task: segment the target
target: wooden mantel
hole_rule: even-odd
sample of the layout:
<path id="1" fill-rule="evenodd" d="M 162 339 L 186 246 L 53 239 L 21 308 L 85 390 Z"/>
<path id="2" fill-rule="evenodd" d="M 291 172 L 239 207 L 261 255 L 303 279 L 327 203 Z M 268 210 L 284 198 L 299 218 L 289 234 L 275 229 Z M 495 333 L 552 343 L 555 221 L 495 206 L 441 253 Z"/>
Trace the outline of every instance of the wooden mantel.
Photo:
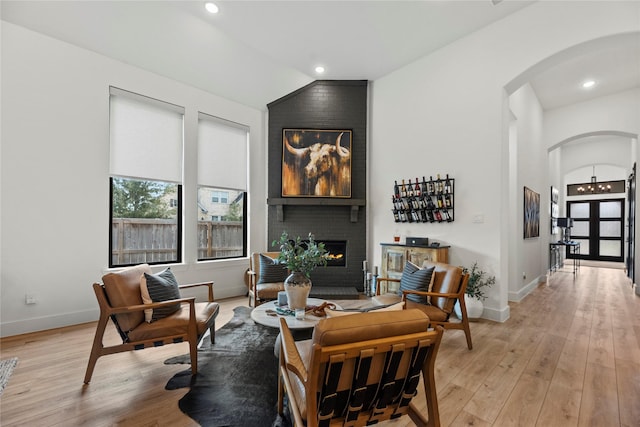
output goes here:
<path id="1" fill-rule="evenodd" d="M 293 198 L 267 198 L 267 204 L 269 205 L 276 206 L 277 214 L 277 219 L 280 223 L 284 221 L 284 205 L 307 206 L 349 206 L 351 209 L 350 222 L 357 222 L 358 218 L 359 208 L 366 205 L 366 199 L 340 198 L 317 198 L 295 197 Z"/>

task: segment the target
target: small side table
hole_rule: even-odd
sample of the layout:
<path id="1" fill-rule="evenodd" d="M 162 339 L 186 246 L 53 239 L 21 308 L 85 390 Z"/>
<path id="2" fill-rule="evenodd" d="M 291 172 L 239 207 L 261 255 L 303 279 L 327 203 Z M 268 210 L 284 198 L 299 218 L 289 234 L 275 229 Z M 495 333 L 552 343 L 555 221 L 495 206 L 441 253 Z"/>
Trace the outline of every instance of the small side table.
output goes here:
<path id="1" fill-rule="evenodd" d="M 549 255 L 550 273 L 551 273 L 557 269 L 560 262 L 560 257 L 559 251 L 560 247 L 566 247 L 568 254 L 573 255 L 571 259 L 573 260 L 573 271 L 574 277 L 579 270 L 580 266 L 580 242 L 570 241 L 567 242 L 561 241 L 550 243 L 550 251 Z"/>

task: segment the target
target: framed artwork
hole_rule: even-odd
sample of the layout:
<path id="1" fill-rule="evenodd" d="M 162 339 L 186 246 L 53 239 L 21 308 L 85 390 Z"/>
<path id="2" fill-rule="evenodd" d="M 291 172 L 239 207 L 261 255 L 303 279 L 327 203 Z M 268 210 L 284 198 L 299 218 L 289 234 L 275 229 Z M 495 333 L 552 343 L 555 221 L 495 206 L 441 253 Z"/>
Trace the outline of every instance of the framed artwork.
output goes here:
<path id="1" fill-rule="evenodd" d="M 540 195 L 540 194 L 524 186 L 524 239 L 539 237 Z"/>
<path id="2" fill-rule="evenodd" d="M 282 197 L 314 197 L 351 198 L 351 172 L 352 130 L 287 129 L 283 129 L 282 182 Z"/>
<path id="3" fill-rule="evenodd" d="M 559 204 L 558 206 L 559 194 L 558 190 L 551 185 L 550 192 L 551 197 L 550 202 L 550 234 L 553 235 L 557 234 L 559 230 L 557 223 L 557 219 L 559 216 Z"/>

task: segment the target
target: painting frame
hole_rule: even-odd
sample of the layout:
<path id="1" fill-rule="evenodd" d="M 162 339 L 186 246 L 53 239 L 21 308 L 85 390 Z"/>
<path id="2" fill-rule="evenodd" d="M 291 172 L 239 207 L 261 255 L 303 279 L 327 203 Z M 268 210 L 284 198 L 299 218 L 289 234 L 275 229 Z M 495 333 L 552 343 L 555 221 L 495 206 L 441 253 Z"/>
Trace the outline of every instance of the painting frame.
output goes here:
<path id="1" fill-rule="evenodd" d="M 352 198 L 352 169 L 353 131 L 349 129 L 319 129 L 297 128 L 282 128 L 281 197 L 323 198 Z"/>
<path id="2" fill-rule="evenodd" d="M 540 194 L 525 186 L 524 189 L 523 223 L 523 235 L 524 239 L 535 238 L 539 237 L 540 225 Z"/>

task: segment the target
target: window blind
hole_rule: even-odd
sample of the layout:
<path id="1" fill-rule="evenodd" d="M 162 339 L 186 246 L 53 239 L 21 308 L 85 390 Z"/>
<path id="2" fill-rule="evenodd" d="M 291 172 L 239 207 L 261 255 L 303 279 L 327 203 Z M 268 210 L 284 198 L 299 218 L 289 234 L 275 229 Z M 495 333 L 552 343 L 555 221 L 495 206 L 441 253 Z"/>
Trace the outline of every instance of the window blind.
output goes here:
<path id="1" fill-rule="evenodd" d="M 110 86 L 110 174 L 118 176 L 158 180 L 178 183 L 182 182 L 183 148 L 183 124 L 184 108 Z"/>
<path id="2" fill-rule="evenodd" d="M 247 191 L 247 165 L 248 127 L 211 116 L 203 113 L 199 113 L 198 130 L 198 185 Z"/>

